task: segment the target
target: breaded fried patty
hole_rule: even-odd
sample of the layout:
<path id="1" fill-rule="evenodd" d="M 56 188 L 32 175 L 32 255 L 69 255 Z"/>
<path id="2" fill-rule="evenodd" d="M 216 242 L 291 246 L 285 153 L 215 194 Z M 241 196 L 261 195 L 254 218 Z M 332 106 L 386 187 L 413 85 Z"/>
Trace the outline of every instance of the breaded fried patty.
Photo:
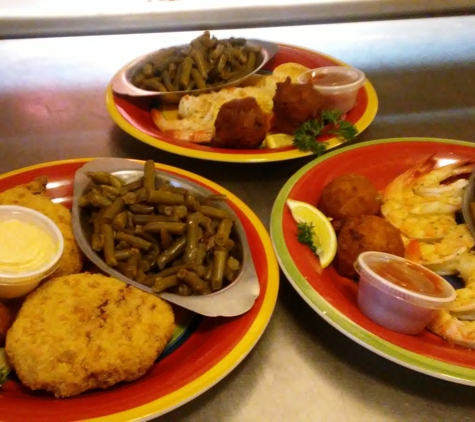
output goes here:
<path id="1" fill-rule="evenodd" d="M 64 252 L 59 262 L 59 266 L 53 275 L 57 277 L 80 272 L 84 262 L 84 257 L 76 241 L 73 233 L 71 212 L 65 206 L 52 202 L 45 192 L 47 179 L 42 177 L 35 180 L 29 184 L 15 187 L 0 193 L 0 205 L 17 205 L 33 209 L 49 217 L 59 228 L 64 238 Z"/>
<path id="2" fill-rule="evenodd" d="M 104 389 L 122 381 L 132 381 L 145 374 L 152 366 L 171 338 L 175 325 L 173 312 L 169 304 L 155 296 L 128 285 L 116 279 L 99 274 L 82 273 L 51 279 L 28 296 L 7 335 L 6 342 L 6 353 L 21 382 L 33 390 L 46 390 L 58 397 L 70 397 L 91 389 L 99 388 Z"/>

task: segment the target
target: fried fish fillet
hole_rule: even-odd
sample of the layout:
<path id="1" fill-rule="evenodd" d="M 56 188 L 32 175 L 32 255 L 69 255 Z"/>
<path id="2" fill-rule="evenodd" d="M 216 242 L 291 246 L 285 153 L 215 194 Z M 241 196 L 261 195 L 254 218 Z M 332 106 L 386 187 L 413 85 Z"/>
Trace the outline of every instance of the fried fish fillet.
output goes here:
<path id="1" fill-rule="evenodd" d="M 132 381 L 145 374 L 152 366 L 169 341 L 174 331 L 174 314 L 169 304 L 157 297 L 128 285 L 116 279 L 99 274 L 81 273 L 49 280 L 28 296 L 6 337 L 6 353 L 21 382 L 33 390 L 46 390 L 58 397 L 71 397 L 91 389 L 104 389 L 122 381 Z"/>
<path id="2" fill-rule="evenodd" d="M 64 251 L 59 263 L 58 268 L 53 275 L 57 277 L 80 272 L 84 262 L 84 257 L 76 241 L 73 233 L 71 212 L 62 204 L 53 203 L 46 193 L 47 178 L 40 177 L 28 184 L 17 186 L 0 193 L 0 205 L 18 205 L 33 209 L 49 217 L 59 228 L 64 238 Z"/>

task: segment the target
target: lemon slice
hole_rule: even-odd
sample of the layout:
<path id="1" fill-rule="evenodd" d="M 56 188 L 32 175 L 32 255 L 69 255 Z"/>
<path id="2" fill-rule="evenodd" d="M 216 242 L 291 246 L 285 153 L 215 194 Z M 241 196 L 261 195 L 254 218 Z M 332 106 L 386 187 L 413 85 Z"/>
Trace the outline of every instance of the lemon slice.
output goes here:
<path id="1" fill-rule="evenodd" d="M 310 204 L 296 200 L 288 199 L 286 202 L 291 212 L 294 219 L 297 223 L 305 223 L 313 225 L 313 242 L 317 250 L 317 254 L 320 260 L 320 264 L 322 268 L 326 268 L 332 261 L 336 255 L 337 247 L 337 239 L 336 234 L 328 218 L 319 210 Z"/>
<path id="2" fill-rule="evenodd" d="M 287 146 L 291 146 L 293 143 L 294 136 L 293 135 L 283 134 L 269 134 L 271 135 L 267 135 L 264 141 L 264 146 L 267 148 L 273 149 L 282 147 Z"/>

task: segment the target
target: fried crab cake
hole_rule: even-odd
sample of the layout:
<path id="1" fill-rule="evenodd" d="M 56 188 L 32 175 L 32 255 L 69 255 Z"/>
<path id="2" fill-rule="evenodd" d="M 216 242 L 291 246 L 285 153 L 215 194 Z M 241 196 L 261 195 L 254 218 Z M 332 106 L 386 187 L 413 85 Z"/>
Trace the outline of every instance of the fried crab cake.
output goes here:
<path id="1" fill-rule="evenodd" d="M 122 381 L 132 381 L 144 375 L 152 366 L 171 338 L 175 325 L 173 312 L 169 304 L 155 296 L 128 285 L 116 279 L 99 274 L 82 273 L 52 279 L 46 282 L 27 297 L 6 337 L 6 353 L 21 382 L 33 390 L 46 390 L 58 397 L 70 397 L 92 389 L 104 389 Z"/>
<path id="2" fill-rule="evenodd" d="M 364 215 L 376 215 L 380 213 L 381 201 L 380 195 L 369 179 L 359 174 L 348 174 L 337 177 L 325 186 L 323 190 L 317 206 L 326 216 L 338 222 L 348 218 L 358 217 Z"/>
<path id="3" fill-rule="evenodd" d="M 46 192 L 47 177 L 39 177 L 29 184 L 17 186 L 0 193 L 0 205 L 17 205 L 33 209 L 43 214 L 51 219 L 59 227 L 64 239 L 64 252 L 59 262 L 59 266 L 53 275 L 57 277 L 77 273 L 81 271 L 84 261 L 83 255 L 76 241 L 73 233 L 71 212 L 63 205 L 52 202 Z"/>
<path id="4" fill-rule="evenodd" d="M 337 237 L 338 245 L 336 259 L 336 270 L 341 275 L 350 278 L 356 278 L 356 272 L 354 268 L 354 264 L 359 254 L 368 251 L 376 251 L 383 252 L 400 256 L 404 256 L 405 249 L 400 232 L 382 217 L 370 215 L 346 219 Z"/>

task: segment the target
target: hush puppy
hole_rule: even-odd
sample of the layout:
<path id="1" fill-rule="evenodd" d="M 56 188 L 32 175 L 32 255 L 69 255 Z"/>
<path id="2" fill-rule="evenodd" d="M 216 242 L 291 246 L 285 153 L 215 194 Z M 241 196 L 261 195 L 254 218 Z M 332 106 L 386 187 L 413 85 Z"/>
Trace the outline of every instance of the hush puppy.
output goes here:
<path id="1" fill-rule="evenodd" d="M 99 274 L 81 273 L 50 280 L 28 295 L 6 337 L 6 353 L 21 382 L 32 390 L 45 390 L 52 393 L 57 397 L 70 397 L 92 389 L 104 389 L 122 381 L 132 381 L 144 375 L 152 366 L 171 338 L 175 325 L 173 312 L 169 304 L 155 296 L 128 285 L 116 279 Z"/>
<path id="2" fill-rule="evenodd" d="M 215 147 L 237 149 L 254 149 L 259 147 L 265 138 L 270 126 L 268 115 L 263 111 L 254 97 L 247 97 L 240 99 L 234 99 L 223 104 L 219 110 L 215 123 L 215 134 L 210 144 Z"/>
<path id="3" fill-rule="evenodd" d="M 293 134 L 298 127 L 306 121 L 320 116 L 322 110 L 323 104 L 322 96 L 314 89 L 312 84 L 292 84 L 290 76 L 283 82 L 276 84 L 276 92 L 273 99 L 273 111 L 275 119 L 275 131 L 289 134 Z"/>
<path id="4" fill-rule="evenodd" d="M 369 179 L 359 174 L 349 174 L 337 177 L 324 187 L 317 206 L 326 216 L 338 222 L 345 219 L 365 215 L 375 215 L 379 214 L 381 205 L 381 199 L 380 195 Z"/>
<path id="5" fill-rule="evenodd" d="M 357 274 L 354 268 L 354 264 L 359 254 L 368 251 L 375 251 L 384 252 L 400 256 L 404 256 L 404 246 L 400 232 L 382 217 L 372 215 L 368 216 L 363 216 L 347 219 L 344 223 L 337 237 L 338 245 L 336 259 L 336 270 L 341 275 L 350 278 L 356 278 Z"/>

